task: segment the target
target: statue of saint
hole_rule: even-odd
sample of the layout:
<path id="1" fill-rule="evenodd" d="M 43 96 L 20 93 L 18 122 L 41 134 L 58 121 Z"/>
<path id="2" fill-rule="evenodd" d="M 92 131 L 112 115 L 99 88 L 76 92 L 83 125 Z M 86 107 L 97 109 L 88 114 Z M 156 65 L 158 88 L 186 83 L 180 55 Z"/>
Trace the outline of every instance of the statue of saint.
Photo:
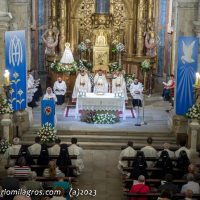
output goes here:
<path id="1" fill-rule="evenodd" d="M 156 36 L 155 32 L 152 30 L 148 31 L 150 32 L 145 33 L 145 47 L 147 48 L 146 55 L 152 57 L 156 56 L 156 46 L 157 46 L 159 42 L 159 38 L 157 37 Z"/>
<path id="2" fill-rule="evenodd" d="M 55 48 L 58 44 L 58 39 L 59 31 L 56 29 L 52 29 L 50 28 L 49 30 L 48 28 L 42 36 L 42 38 L 46 46 L 45 53 L 46 55 L 50 55 L 51 56 L 55 55 Z"/>

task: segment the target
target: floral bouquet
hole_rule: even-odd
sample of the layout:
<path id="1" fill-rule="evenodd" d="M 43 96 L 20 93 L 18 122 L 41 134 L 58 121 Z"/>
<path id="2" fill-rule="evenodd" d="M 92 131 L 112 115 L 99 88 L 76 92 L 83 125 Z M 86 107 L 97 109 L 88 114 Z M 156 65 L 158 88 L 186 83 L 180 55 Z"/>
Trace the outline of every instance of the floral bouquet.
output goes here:
<path id="1" fill-rule="evenodd" d="M 42 126 L 42 128 L 37 132 L 39 133 L 37 133 L 39 137 L 40 137 L 42 142 L 45 143 L 54 142 L 57 137 L 56 135 L 56 131 L 54 127 L 51 125 L 53 124 L 47 123 L 46 124 Z"/>
<path id="2" fill-rule="evenodd" d="M 127 90 L 130 90 L 130 87 L 133 82 L 135 78 L 135 74 L 134 73 L 132 74 L 125 74 L 125 76 L 124 76 L 126 84 Z"/>
<path id="3" fill-rule="evenodd" d="M 200 104 L 195 104 L 190 108 L 189 109 L 187 113 L 186 112 L 186 117 L 190 119 L 195 119 L 200 120 Z"/>
<path id="4" fill-rule="evenodd" d="M 151 64 L 149 59 L 145 59 L 141 64 L 141 70 L 147 72 L 151 69 Z"/>
<path id="5" fill-rule="evenodd" d="M 116 51 L 119 53 L 125 52 L 125 48 L 124 44 L 120 43 L 119 42 L 116 46 Z"/>
<path id="6" fill-rule="evenodd" d="M 104 113 L 106 114 L 102 113 L 96 113 L 98 114 L 94 115 L 93 120 L 95 124 L 113 124 L 117 122 L 119 122 L 119 117 L 117 115 L 110 113 Z"/>
<path id="7" fill-rule="evenodd" d="M 110 63 L 109 66 L 109 71 L 110 73 L 114 72 L 118 70 L 121 70 L 122 68 L 119 64 L 118 62 L 112 62 L 114 63 Z"/>
<path id="8" fill-rule="evenodd" d="M 78 70 L 77 65 L 77 63 L 75 62 L 72 63 L 72 66 L 64 65 L 58 61 L 54 61 L 50 66 L 51 67 L 49 67 L 51 71 L 53 71 L 57 73 L 64 73 L 66 72 L 72 74 L 76 74 L 77 68 Z"/>
<path id="9" fill-rule="evenodd" d="M 87 50 L 87 46 L 84 42 L 80 42 L 82 43 L 78 44 L 78 51 L 81 52 L 85 52 Z"/>
<path id="10" fill-rule="evenodd" d="M 91 71 L 93 66 L 92 65 L 90 62 L 84 59 L 80 60 L 78 60 L 76 64 L 77 65 L 77 69 L 82 70 L 87 69 L 85 70 Z"/>
<path id="11" fill-rule="evenodd" d="M 5 153 L 5 152 L 11 145 L 8 140 L 4 139 L 3 138 L 0 142 L 0 153 Z"/>
<path id="12" fill-rule="evenodd" d="M 9 103 L 8 102 L 5 98 L 2 97 L 2 95 L 0 95 L 0 114 L 12 114 L 13 112 L 12 105 Z"/>

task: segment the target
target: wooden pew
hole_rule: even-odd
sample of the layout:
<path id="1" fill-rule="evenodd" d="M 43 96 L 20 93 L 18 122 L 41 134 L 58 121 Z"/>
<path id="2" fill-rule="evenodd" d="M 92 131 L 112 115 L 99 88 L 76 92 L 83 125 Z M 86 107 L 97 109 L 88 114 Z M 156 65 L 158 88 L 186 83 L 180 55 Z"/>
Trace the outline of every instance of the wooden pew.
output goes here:
<path id="1" fill-rule="evenodd" d="M 148 161 L 158 161 L 159 158 L 157 157 L 145 157 L 145 160 Z M 136 157 L 122 157 L 122 160 L 125 161 L 134 161 Z M 171 158 L 172 161 L 177 161 L 177 158 Z"/>
<path id="2" fill-rule="evenodd" d="M 48 165 L 32 165 L 30 166 L 31 170 L 35 171 L 39 169 L 44 169 L 48 168 Z M 70 169 L 74 169 L 78 168 L 74 165 L 69 165 L 67 166 L 58 166 L 60 170 Z M 6 164 L 5 169 L 7 169 L 11 166 L 7 165 Z"/>
<path id="3" fill-rule="evenodd" d="M 154 148 L 158 151 L 162 151 L 163 150 L 163 146 L 159 145 L 153 145 Z M 132 147 L 136 150 L 139 150 L 145 146 L 143 145 L 135 145 Z M 175 151 L 178 150 L 179 147 L 177 146 L 172 146 L 171 144 L 170 149 L 171 151 Z M 128 147 L 125 145 L 123 146 L 121 146 L 121 150 L 122 150 Z"/>
<path id="4" fill-rule="evenodd" d="M 51 160 L 56 159 L 58 158 L 58 155 L 51 155 L 49 156 L 50 160 L 53 159 Z M 20 156 L 18 155 L 10 155 L 10 158 L 12 159 L 16 159 Z M 69 158 L 72 159 L 77 159 L 77 156 L 75 155 L 70 155 Z M 39 157 L 39 155 L 32 155 L 33 160 L 34 159 L 38 159 Z"/>

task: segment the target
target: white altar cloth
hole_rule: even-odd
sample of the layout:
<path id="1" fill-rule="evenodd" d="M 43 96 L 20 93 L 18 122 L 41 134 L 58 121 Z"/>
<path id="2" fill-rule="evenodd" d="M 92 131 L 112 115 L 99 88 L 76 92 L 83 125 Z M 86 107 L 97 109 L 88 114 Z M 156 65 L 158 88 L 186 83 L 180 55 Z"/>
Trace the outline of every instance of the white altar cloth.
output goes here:
<path id="1" fill-rule="evenodd" d="M 123 115 L 123 120 L 127 119 L 126 118 L 125 105 L 125 98 L 123 97 L 114 97 L 116 96 L 112 93 L 106 93 L 102 95 L 98 95 L 93 93 L 86 93 L 86 96 L 78 96 L 77 98 L 75 115 L 76 120 L 78 118 L 79 110 L 94 110 L 99 111 L 97 110 L 115 111 L 122 111 Z"/>

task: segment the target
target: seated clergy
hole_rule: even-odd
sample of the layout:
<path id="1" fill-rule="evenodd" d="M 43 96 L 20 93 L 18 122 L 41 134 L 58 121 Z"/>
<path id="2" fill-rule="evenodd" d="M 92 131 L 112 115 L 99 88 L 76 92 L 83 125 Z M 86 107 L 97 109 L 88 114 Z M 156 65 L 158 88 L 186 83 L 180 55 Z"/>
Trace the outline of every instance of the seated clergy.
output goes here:
<path id="1" fill-rule="evenodd" d="M 76 155 L 77 157 L 77 159 L 72 160 L 72 165 L 75 165 L 77 167 L 77 171 L 74 172 L 78 175 L 80 175 L 81 171 L 83 170 L 84 166 L 82 158 L 83 149 L 77 145 L 77 138 L 73 138 L 72 137 L 71 142 L 72 143 L 68 148 L 69 155 Z"/>
<path id="2" fill-rule="evenodd" d="M 128 167 L 128 161 L 122 161 L 122 158 L 125 157 L 135 157 L 137 153 L 138 152 L 134 150 L 133 146 L 133 142 L 129 141 L 126 148 L 123 150 L 121 152 L 119 157 L 118 168 L 121 172 L 122 174 L 123 172 L 123 167 Z"/>
<path id="3" fill-rule="evenodd" d="M 15 163 L 15 159 L 10 159 L 10 155 L 18 155 L 21 148 L 20 139 L 16 137 L 16 138 L 13 139 L 13 143 L 12 146 L 8 147 L 8 148 L 5 153 L 4 155 L 8 162 L 8 164 L 13 164 Z"/>
<path id="4" fill-rule="evenodd" d="M 35 138 L 35 143 L 32 145 L 28 147 L 28 149 L 31 155 L 40 155 L 41 147 L 40 141 L 41 141 L 40 137 L 38 136 L 36 137 Z"/>
<path id="5" fill-rule="evenodd" d="M 122 73 L 118 70 L 117 70 L 114 75 L 113 77 L 112 84 L 112 93 L 122 93 L 124 96 L 125 100 L 128 100 L 127 93 L 126 85 L 125 80 Z"/>
<path id="6" fill-rule="evenodd" d="M 59 155 L 60 153 L 60 145 L 61 141 L 58 137 L 55 141 L 55 145 L 49 148 L 48 151 L 50 156 L 53 155 Z"/>
<path id="7" fill-rule="evenodd" d="M 57 102 L 57 98 L 55 94 L 53 92 L 51 88 L 52 87 L 48 87 L 46 91 L 46 93 L 43 98 L 43 100 L 54 100 L 55 104 Z"/>
<path id="8" fill-rule="evenodd" d="M 72 98 L 74 101 L 77 97 L 79 92 L 91 92 L 91 83 L 88 75 L 85 70 L 82 69 L 78 75 L 76 79 L 75 84 L 73 91 Z"/>
<path id="9" fill-rule="evenodd" d="M 141 83 L 137 81 L 139 80 L 136 78 L 135 78 L 133 83 L 131 84 L 130 88 L 130 92 L 133 98 L 132 103 L 133 103 L 133 107 L 137 106 L 141 107 L 142 105 L 143 95 L 142 91 L 143 93 L 143 87 Z"/>
<path id="10" fill-rule="evenodd" d="M 53 89 L 55 94 L 57 98 L 57 103 L 58 105 L 62 105 L 64 103 L 65 99 L 66 90 L 67 90 L 66 84 L 62 79 L 61 77 L 58 77 L 57 81 L 54 83 Z"/>
<path id="11" fill-rule="evenodd" d="M 94 80 L 94 93 L 107 93 L 108 91 L 108 84 L 105 74 L 102 73 L 104 72 L 100 69 L 99 69 L 97 74 L 95 75 Z"/>
<path id="12" fill-rule="evenodd" d="M 147 145 L 145 147 L 141 148 L 141 151 L 143 151 L 146 158 L 147 157 L 155 157 L 155 158 L 157 157 L 157 153 L 156 149 L 152 146 L 153 140 L 151 137 L 148 137 L 147 140 Z M 147 162 L 148 167 L 152 167 L 154 166 L 154 162 L 150 161 Z"/>

